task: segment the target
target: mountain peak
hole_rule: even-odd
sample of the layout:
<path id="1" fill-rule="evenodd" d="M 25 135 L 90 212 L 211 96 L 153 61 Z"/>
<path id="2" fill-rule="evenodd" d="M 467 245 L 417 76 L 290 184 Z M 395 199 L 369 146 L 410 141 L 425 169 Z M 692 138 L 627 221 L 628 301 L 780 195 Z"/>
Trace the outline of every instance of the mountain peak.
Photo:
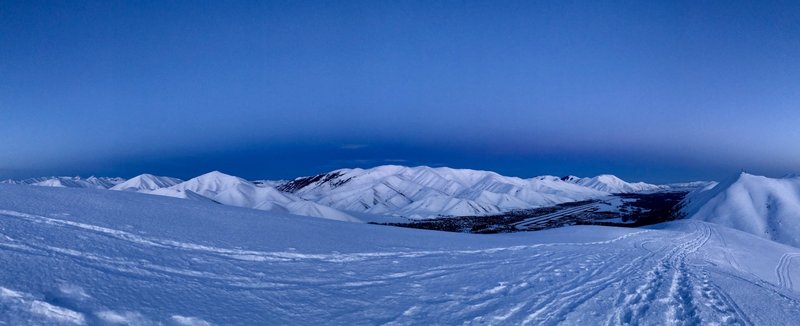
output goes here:
<path id="1" fill-rule="evenodd" d="M 576 182 L 582 178 L 572 175 L 567 175 L 569 176 L 564 176 L 560 178 L 563 181 L 572 183 Z"/>
<path id="2" fill-rule="evenodd" d="M 229 178 L 239 178 L 219 171 L 218 170 L 214 170 L 209 172 L 208 172 L 197 177 L 196 178 L 212 179 Z"/>
<path id="3" fill-rule="evenodd" d="M 238 185 L 247 185 L 255 187 L 256 186 L 244 179 L 223 173 L 215 170 L 196 177 L 171 187 L 180 190 L 191 190 L 197 193 L 201 193 L 205 191 L 209 191 L 216 192 L 222 189 L 229 188 Z"/>
<path id="4" fill-rule="evenodd" d="M 173 186 L 182 182 L 182 180 L 176 178 L 157 176 L 145 173 L 146 174 L 141 174 L 126 181 L 118 184 L 110 188 L 111 190 L 140 191 L 148 190 L 150 191 Z"/>
<path id="5" fill-rule="evenodd" d="M 611 193 L 625 193 L 660 190 L 661 187 L 654 185 L 641 182 L 633 183 L 629 183 L 614 175 L 608 174 L 602 174 L 591 178 L 583 178 L 573 181 L 575 183 L 587 187 Z"/>

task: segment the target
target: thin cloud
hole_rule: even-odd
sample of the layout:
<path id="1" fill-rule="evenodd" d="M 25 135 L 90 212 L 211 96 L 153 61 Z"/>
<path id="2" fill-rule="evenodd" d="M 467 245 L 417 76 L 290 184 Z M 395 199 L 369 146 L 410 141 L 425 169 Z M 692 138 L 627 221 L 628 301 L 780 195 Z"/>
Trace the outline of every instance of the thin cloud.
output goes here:
<path id="1" fill-rule="evenodd" d="M 368 145 L 364 144 L 345 144 L 340 146 L 341 149 L 349 150 L 353 150 L 362 149 L 368 147 Z"/>

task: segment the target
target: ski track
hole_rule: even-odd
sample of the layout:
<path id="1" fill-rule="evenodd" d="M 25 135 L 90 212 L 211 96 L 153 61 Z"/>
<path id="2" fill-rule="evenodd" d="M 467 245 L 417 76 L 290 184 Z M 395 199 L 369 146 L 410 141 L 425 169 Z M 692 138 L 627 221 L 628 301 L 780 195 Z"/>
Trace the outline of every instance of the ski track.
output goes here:
<path id="1" fill-rule="evenodd" d="M 688 266 L 687 258 L 698 250 L 710 240 L 713 231 L 707 224 L 696 223 L 698 236 L 675 247 L 668 260 L 672 265 L 674 273 L 671 289 L 671 297 L 675 305 L 673 318 L 668 318 L 667 321 L 682 321 L 689 325 L 694 324 L 698 321 L 708 324 L 712 323 L 724 325 L 751 325 L 750 320 L 735 303 L 728 294 L 712 283 L 707 273 L 703 272 L 703 278 L 698 278 Z M 700 305 L 713 309 L 713 314 L 702 313 Z M 714 320 L 702 320 L 701 315 L 705 315 Z M 698 293 L 703 300 L 696 299 Z"/>
<path id="2" fill-rule="evenodd" d="M 550 325 L 557 324 L 562 321 L 566 314 L 607 288 L 613 284 L 622 282 L 626 276 L 635 271 L 638 265 L 650 256 L 646 255 L 637 258 L 615 270 L 610 272 L 606 275 L 599 278 L 590 278 L 586 282 L 580 283 L 566 283 L 559 288 L 549 290 L 552 294 L 549 301 L 542 304 L 533 306 L 534 312 L 526 317 L 523 321 L 524 325 L 532 324 L 539 325 Z M 600 270 L 598 274 L 604 270 Z"/>
<path id="3" fill-rule="evenodd" d="M 617 303 L 618 308 L 615 313 L 611 315 L 612 318 L 608 320 L 606 324 L 609 325 L 634 324 L 644 316 L 651 304 L 656 298 L 657 292 L 663 281 L 664 275 L 669 267 L 664 264 L 658 264 L 651 271 L 647 272 L 645 282 L 639 286 L 631 293 L 622 293 Z"/>
<path id="4" fill-rule="evenodd" d="M 316 254 L 309 254 L 293 252 L 270 252 L 224 248 L 142 236 L 119 230 L 88 224 L 23 213 L 4 210 L 0 210 L 0 215 L 25 219 L 35 223 L 42 223 L 61 226 L 73 227 L 91 231 L 138 244 L 156 247 L 198 251 L 221 255 L 238 260 L 255 261 L 273 261 L 282 262 L 308 259 L 330 262 L 350 262 L 378 258 L 396 257 L 411 258 L 434 255 L 451 254 L 483 254 L 504 251 L 516 251 L 535 248 L 561 246 L 588 246 L 610 244 L 644 233 L 651 232 L 651 230 L 645 230 L 629 233 L 613 239 L 592 242 L 558 243 L 549 243 L 470 250 L 443 251 L 412 251 L 390 252 L 379 252 Z"/>
<path id="5" fill-rule="evenodd" d="M 790 266 L 794 258 L 800 257 L 800 253 L 786 253 L 781 256 L 775 270 L 780 288 L 781 287 L 791 290 L 793 290 L 793 283 L 791 275 Z"/>
<path id="6" fill-rule="evenodd" d="M 665 317 L 664 324 L 691 325 L 702 323 L 700 302 L 714 310 L 712 314 L 714 320 L 706 320 L 705 323 L 718 323 L 724 325 L 752 324 L 748 318 L 729 296 L 709 280 L 707 274 L 703 274 L 702 286 L 698 285 L 694 273 L 688 266 L 687 259 L 709 241 L 712 233 L 711 229 L 706 225 L 698 223 L 696 231 L 677 240 L 675 247 L 668 249 L 651 270 L 647 271 L 643 283 L 631 291 L 621 296 L 617 303 L 618 308 L 608 321 L 606 325 L 638 325 L 653 304 L 657 304 L 659 288 L 664 284 L 669 283 L 668 295 L 669 309 Z M 696 293 L 702 293 L 703 301 L 696 298 Z"/>
<path id="7" fill-rule="evenodd" d="M 741 266 L 734 256 L 731 254 L 728 243 L 724 236 L 716 229 L 712 229 L 714 234 L 721 242 L 722 246 L 721 250 L 725 256 L 726 261 L 737 270 L 743 270 Z"/>
<path id="8" fill-rule="evenodd" d="M 696 305 L 692 293 L 692 289 L 685 263 L 686 258 L 701 248 L 708 240 L 711 232 L 705 225 L 697 224 L 694 232 L 678 238 L 674 247 L 662 250 L 658 253 L 661 257 L 654 262 L 652 269 L 644 273 L 645 279 L 643 283 L 626 294 L 621 295 L 617 303 L 618 308 L 608 321 L 606 325 L 638 325 L 652 305 L 658 304 L 658 292 L 662 285 L 666 283 L 668 275 L 672 272 L 669 278 L 670 286 L 668 290 L 669 309 L 665 318 L 664 324 L 677 323 L 684 323 L 691 325 L 699 322 Z"/>
<path id="9" fill-rule="evenodd" d="M 138 250 L 176 250 L 182 253 L 182 261 L 168 262 L 144 258 L 135 260 L 44 243 L 39 239 L 17 239 L 0 231 L 0 249 L 42 256 L 61 255 L 100 271 L 124 274 L 136 278 L 180 278 L 189 281 L 201 280 L 206 284 L 228 290 L 293 291 L 309 297 L 333 297 L 349 298 L 348 294 L 363 293 L 398 283 L 403 284 L 403 292 L 369 302 L 356 299 L 343 299 L 333 308 L 343 316 L 360 315 L 373 324 L 412 324 L 421 320 L 438 320 L 436 316 L 447 315 L 439 323 L 463 321 L 468 324 L 492 324 L 553 325 L 569 321 L 570 314 L 585 304 L 601 302 L 602 294 L 619 292 L 615 299 L 607 302 L 609 315 L 600 317 L 608 325 L 636 325 L 654 315 L 653 306 L 661 306 L 663 321 L 659 324 L 680 325 L 714 324 L 727 325 L 753 325 L 752 321 L 729 295 L 713 282 L 706 270 L 692 266 L 691 258 L 715 235 L 723 242 L 722 236 L 704 223 L 690 223 L 696 229 L 667 242 L 658 242 L 656 238 L 646 236 L 653 230 L 641 230 L 604 241 L 548 243 L 468 250 L 446 250 L 338 253 L 310 253 L 232 249 L 146 236 L 96 225 L 0 209 L 0 216 L 37 225 L 69 229 L 79 234 L 90 234 L 103 241 L 122 240 Z M 462 282 L 463 287 L 441 292 L 425 287 L 446 285 L 452 277 L 468 277 L 473 274 L 494 275 L 503 269 L 516 272 L 497 275 L 506 279 L 490 284 Z M 781 288 L 792 290 L 792 281 L 789 269 L 793 258 L 800 257 L 800 253 L 789 253 L 782 256 L 775 270 Z M 263 274 L 264 265 L 289 270 L 296 264 L 321 271 L 318 277 L 305 277 L 276 273 Z M 71 323 L 85 323 L 84 313 L 42 302 L 51 318 L 71 318 Z M 21 302 L 30 307 L 31 297 L 0 286 L 0 301 Z M 407 296 L 414 300 L 398 313 L 390 314 L 373 306 L 392 306 Z M 411 264 L 410 268 L 399 271 L 386 265 L 387 259 L 399 263 L 422 260 L 431 265 Z M 266 295 L 265 303 L 288 315 L 298 314 Z M 583 248 L 609 245 L 626 240 L 625 245 L 588 254 Z M 476 262 L 447 261 L 465 255 L 481 256 Z M 193 264 L 216 265 L 216 270 L 202 271 L 192 268 Z M 357 269 L 388 271 L 365 275 Z M 778 290 L 748 280 L 769 292 Z M 796 299 L 783 295 L 792 305 L 797 305 Z M 726 254 L 726 259 L 738 269 L 738 265 Z M 622 264 L 612 263 L 619 259 L 629 259 Z M 730 275 L 745 280 L 744 275 Z M 341 321 L 334 317 L 330 323 Z M 544 287 L 532 284 L 549 284 Z"/>
<path id="10" fill-rule="evenodd" d="M 701 284 L 699 290 L 704 300 L 705 305 L 710 307 L 716 311 L 716 315 L 721 317 L 718 323 L 722 325 L 752 325 L 754 324 L 730 296 L 711 281 L 707 272 L 703 272 L 700 280 Z"/>

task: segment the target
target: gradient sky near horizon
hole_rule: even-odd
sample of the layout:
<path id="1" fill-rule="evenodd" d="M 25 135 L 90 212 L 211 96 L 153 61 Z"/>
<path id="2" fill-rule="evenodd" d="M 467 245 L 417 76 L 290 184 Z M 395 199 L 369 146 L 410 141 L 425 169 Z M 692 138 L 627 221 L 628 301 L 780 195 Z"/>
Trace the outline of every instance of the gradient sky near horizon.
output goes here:
<path id="1" fill-rule="evenodd" d="M 0 178 L 20 178 L 41 175 L 110 175 L 128 177 L 144 172 L 188 178 L 214 169 L 248 178 L 287 178 L 347 167 L 366 167 L 384 164 L 445 166 L 492 170 L 512 176 L 616 174 L 624 179 L 663 182 L 724 178 L 741 170 L 776 176 L 800 170 L 800 2 L 791 1 L 18 1 L 0 0 Z"/>

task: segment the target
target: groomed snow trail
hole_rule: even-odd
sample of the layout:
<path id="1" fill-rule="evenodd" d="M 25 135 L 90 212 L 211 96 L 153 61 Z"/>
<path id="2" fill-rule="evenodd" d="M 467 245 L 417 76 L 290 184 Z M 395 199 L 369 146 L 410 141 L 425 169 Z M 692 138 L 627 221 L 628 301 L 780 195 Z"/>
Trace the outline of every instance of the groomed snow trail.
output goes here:
<path id="1" fill-rule="evenodd" d="M 405 325 L 409 324 L 640 325 L 745 325 L 790 324 L 800 312 L 800 294 L 792 289 L 791 282 L 798 274 L 795 252 L 777 253 L 766 271 L 721 249 L 747 250 L 757 238 L 699 221 L 681 221 L 649 229 L 627 229 L 600 227 L 574 227 L 538 232 L 497 235 L 455 234 L 277 216 L 249 220 L 248 211 L 187 202 L 185 217 L 178 210 L 164 215 L 131 207 L 127 218 L 109 217 L 113 210 L 81 211 L 69 213 L 4 205 L 0 211 L 0 296 L 0 324 L 43 324 L 84 325 L 124 323 L 140 325 L 365 324 Z M 197 213 L 203 211 L 225 217 L 219 219 L 238 233 L 226 236 L 221 224 L 208 223 Z M 182 219 L 190 219 L 186 233 L 176 233 L 169 227 Z M 759 244 L 774 252 L 785 247 L 764 242 Z M 187 201 L 156 198 L 160 203 L 182 203 Z"/>

